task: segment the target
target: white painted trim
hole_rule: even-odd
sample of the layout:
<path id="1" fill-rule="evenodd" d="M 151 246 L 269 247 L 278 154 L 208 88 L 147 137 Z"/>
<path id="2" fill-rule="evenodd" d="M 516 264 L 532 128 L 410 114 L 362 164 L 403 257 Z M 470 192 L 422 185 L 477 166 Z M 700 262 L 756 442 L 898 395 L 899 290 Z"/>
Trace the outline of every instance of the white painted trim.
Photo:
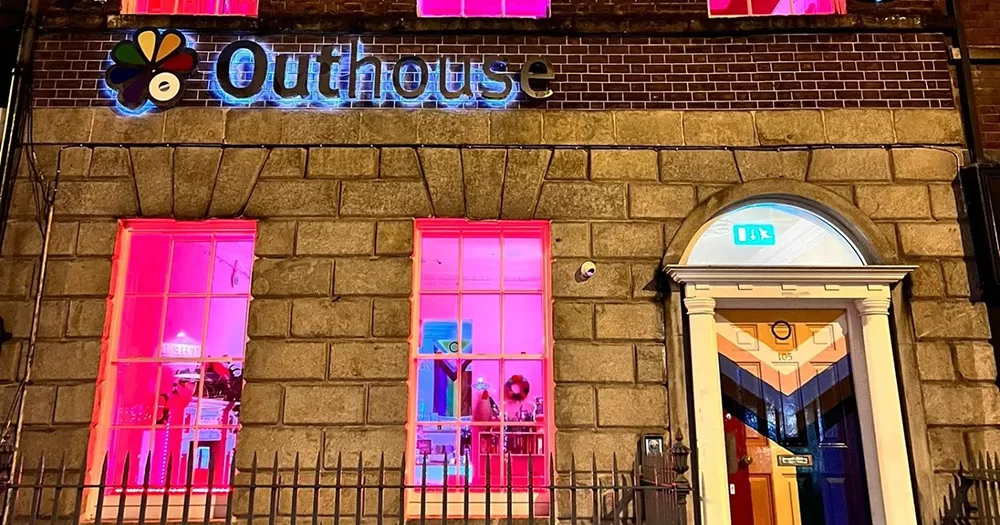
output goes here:
<path id="1" fill-rule="evenodd" d="M 879 284 L 891 285 L 901 280 L 907 274 L 917 269 L 917 266 L 876 266 L 854 267 L 757 267 L 752 268 L 737 266 L 704 266 L 670 265 L 663 270 L 675 281 L 682 284 L 694 283 L 705 284 L 717 283 L 721 284 L 737 282 L 742 283 L 779 283 L 783 284 L 800 283 Z"/>
<path id="2" fill-rule="evenodd" d="M 673 280 L 683 285 L 685 314 L 688 318 L 696 448 L 699 470 L 702 522 L 708 525 L 730 525 L 728 474 L 725 462 L 724 432 L 722 419 L 720 374 L 714 312 L 718 308 L 844 308 L 848 314 L 849 343 L 856 375 L 856 387 L 873 525 L 916 525 L 917 518 L 895 366 L 888 313 L 891 302 L 891 287 L 916 267 L 911 266 L 825 267 L 714 267 L 677 265 L 664 269 Z"/>

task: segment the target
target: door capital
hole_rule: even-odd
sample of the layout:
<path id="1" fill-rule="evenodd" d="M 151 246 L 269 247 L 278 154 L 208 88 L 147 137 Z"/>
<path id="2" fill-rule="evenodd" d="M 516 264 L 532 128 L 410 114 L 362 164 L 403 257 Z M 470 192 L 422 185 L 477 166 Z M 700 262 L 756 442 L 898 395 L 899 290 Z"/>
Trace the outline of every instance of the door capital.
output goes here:
<path id="1" fill-rule="evenodd" d="M 716 306 L 716 302 L 715 299 L 708 297 L 689 297 L 684 299 L 684 305 L 689 315 L 714 315 Z"/>

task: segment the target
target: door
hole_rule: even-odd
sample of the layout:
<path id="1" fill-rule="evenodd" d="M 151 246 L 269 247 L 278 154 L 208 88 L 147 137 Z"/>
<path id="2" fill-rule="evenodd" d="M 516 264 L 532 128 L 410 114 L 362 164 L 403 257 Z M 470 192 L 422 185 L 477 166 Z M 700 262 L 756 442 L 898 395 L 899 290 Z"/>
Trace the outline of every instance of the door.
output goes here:
<path id="1" fill-rule="evenodd" d="M 716 314 L 732 518 L 733 525 L 867 525 L 871 523 L 847 335 L 846 313 L 842 310 L 719 310 Z"/>

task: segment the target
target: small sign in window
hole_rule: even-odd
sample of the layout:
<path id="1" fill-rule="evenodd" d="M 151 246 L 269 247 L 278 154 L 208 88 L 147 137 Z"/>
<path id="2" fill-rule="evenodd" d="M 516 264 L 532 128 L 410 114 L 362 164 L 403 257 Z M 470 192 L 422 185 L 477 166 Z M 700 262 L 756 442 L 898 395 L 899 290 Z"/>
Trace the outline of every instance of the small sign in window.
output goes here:
<path id="1" fill-rule="evenodd" d="M 738 246 L 744 245 L 751 246 L 766 246 L 775 244 L 775 226 L 768 224 L 737 224 L 733 226 L 734 244 Z"/>

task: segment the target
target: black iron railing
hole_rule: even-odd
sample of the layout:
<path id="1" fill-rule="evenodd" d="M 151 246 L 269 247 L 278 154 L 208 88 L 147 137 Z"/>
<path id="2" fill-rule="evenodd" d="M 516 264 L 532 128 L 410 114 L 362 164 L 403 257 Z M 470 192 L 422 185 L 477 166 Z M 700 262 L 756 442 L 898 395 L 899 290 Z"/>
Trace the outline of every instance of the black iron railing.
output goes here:
<path id="1" fill-rule="evenodd" d="M 945 499 L 940 521 L 941 525 L 1000 525 L 1000 458 L 995 454 L 980 454 L 971 461 L 968 468 L 963 464 L 955 476 L 955 481 Z"/>
<path id="2" fill-rule="evenodd" d="M 528 475 L 519 478 L 511 473 L 509 456 L 503 477 L 490 472 L 491 461 L 485 461 L 485 483 L 471 486 L 468 465 L 450 468 L 460 482 L 449 484 L 448 474 L 434 486 L 427 480 L 427 468 L 416 469 L 422 474 L 408 478 L 406 468 L 389 467 L 383 453 L 373 465 L 360 455 L 348 465 L 340 455 L 332 468 L 323 468 L 323 455 L 307 460 L 298 455 L 283 466 L 277 455 L 262 462 L 255 456 L 249 469 L 229 468 L 229 483 L 223 486 L 214 479 L 214 465 L 209 465 L 207 479 L 195 480 L 193 461 L 183 476 L 186 482 L 153 486 L 149 462 L 137 467 L 126 459 L 119 475 L 109 476 L 109 461 L 105 460 L 93 483 L 87 481 L 84 467 L 60 463 L 54 467 L 43 459 L 18 469 L 3 492 L 2 508 L 7 523 L 49 524 L 110 523 L 164 524 L 169 522 L 285 525 L 327 524 L 382 525 L 471 522 L 565 523 L 599 525 L 686 525 L 690 485 L 686 477 L 688 448 L 678 439 L 664 454 L 648 455 L 622 466 L 613 455 L 609 465 L 599 465 L 596 456 L 578 464 L 575 456 L 559 470 L 554 456 L 528 458 Z M 546 472 L 533 472 L 531 464 L 546 464 Z M 165 472 L 172 472 L 173 460 L 167 459 Z M 491 483 L 490 479 L 506 479 L 506 483 Z"/>

